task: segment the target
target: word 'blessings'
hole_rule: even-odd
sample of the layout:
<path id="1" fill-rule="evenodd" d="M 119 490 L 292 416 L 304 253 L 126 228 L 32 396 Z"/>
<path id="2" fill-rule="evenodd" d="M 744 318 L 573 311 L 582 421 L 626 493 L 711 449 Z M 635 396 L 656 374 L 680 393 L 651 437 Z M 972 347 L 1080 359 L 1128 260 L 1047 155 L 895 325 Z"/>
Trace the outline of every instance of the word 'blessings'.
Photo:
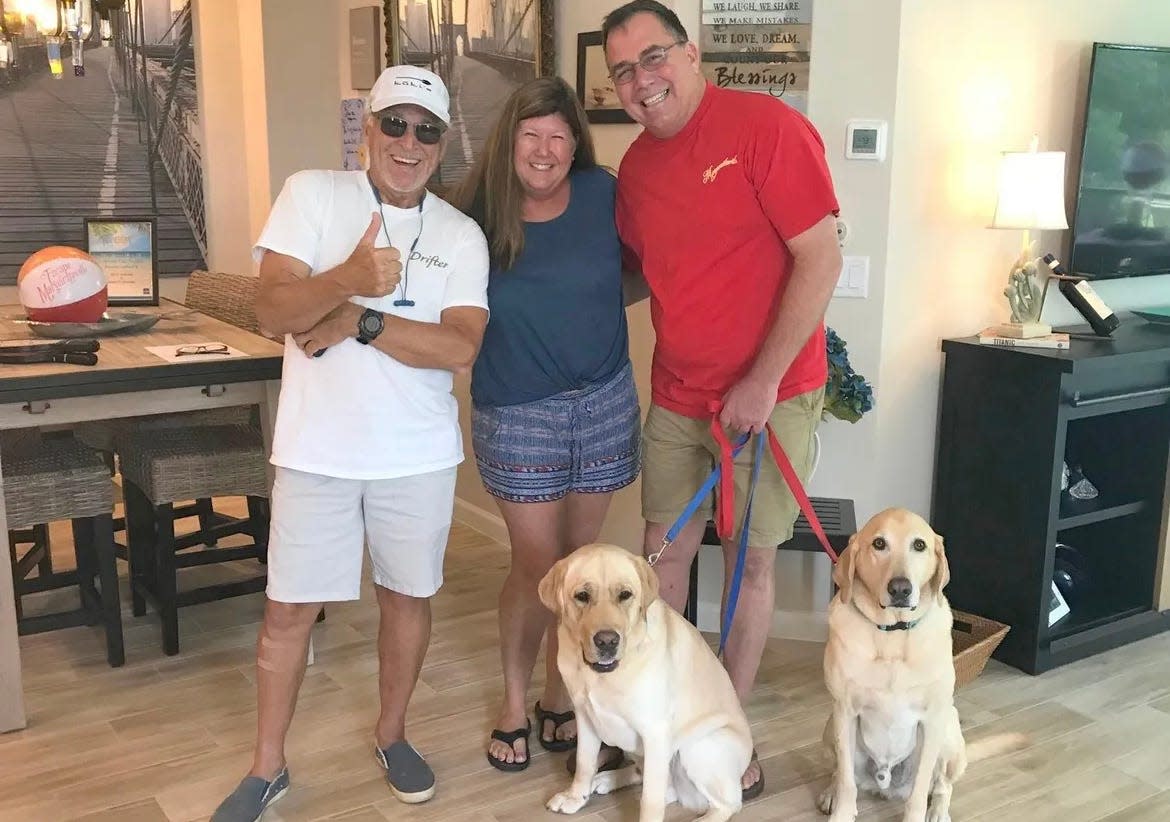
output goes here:
<path id="1" fill-rule="evenodd" d="M 743 70 L 734 65 L 714 66 L 714 83 L 721 88 L 749 86 L 756 88 L 767 86 L 770 94 L 775 97 L 780 97 L 797 82 L 796 74 L 789 71 L 780 71 L 769 68 Z"/>

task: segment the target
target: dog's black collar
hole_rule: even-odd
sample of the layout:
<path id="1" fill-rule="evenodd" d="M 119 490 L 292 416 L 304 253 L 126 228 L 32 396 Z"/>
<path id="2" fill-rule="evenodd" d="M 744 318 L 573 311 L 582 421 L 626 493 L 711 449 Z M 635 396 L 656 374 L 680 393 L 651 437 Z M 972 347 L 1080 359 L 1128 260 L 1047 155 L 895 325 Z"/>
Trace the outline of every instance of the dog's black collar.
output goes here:
<path id="1" fill-rule="evenodd" d="M 925 618 L 925 614 L 911 621 L 900 621 L 890 624 L 883 624 L 874 622 L 857 606 L 856 602 L 852 602 L 853 607 L 860 614 L 878 630 L 884 632 L 908 631 L 914 628 Z"/>

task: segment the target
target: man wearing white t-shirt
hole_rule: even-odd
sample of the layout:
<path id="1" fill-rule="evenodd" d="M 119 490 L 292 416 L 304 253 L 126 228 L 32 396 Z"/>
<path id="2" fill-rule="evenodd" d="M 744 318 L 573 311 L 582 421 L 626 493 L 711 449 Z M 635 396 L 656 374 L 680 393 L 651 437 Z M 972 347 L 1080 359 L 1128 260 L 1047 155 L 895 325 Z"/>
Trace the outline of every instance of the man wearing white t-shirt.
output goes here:
<path id="1" fill-rule="evenodd" d="M 449 95 L 438 75 L 412 66 L 387 68 L 371 90 L 365 132 L 370 157 L 369 172 L 303 171 L 288 178 L 256 246 L 261 280 L 256 312 L 262 328 L 286 335 L 283 373 L 271 460 L 276 468 L 268 565 L 267 603 L 257 649 L 258 735 L 251 772 L 217 810 L 212 822 L 254 822 L 290 785 L 283 747 L 305 668 L 310 630 L 323 602 L 358 599 L 364 544 L 368 545 L 379 609 L 380 713 L 375 730 L 375 752 L 394 794 L 405 803 L 423 802 L 434 794 L 434 773 L 405 738 L 405 713 L 430 639 L 430 598 L 442 584 L 442 562 L 452 514 L 457 464 L 464 458 L 451 373 L 468 371 L 477 354 L 487 320 L 488 250 L 477 224 L 425 189 L 438 165 L 447 139 Z"/>

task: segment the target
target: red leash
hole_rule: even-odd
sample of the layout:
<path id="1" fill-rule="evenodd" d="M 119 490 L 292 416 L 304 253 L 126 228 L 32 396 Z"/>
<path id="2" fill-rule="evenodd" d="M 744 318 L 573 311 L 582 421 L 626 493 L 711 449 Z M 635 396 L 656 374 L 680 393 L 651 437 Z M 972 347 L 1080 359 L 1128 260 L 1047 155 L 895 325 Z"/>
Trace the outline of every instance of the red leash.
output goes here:
<path id="1" fill-rule="evenodd" d="M 730 539 L 734 529 L 734 500 L 733 447 L 719 421 L 721 402 L 715 401 L 708 406 L 712 412 L 711 432 L 720 449 L 720 463 L 721 467 L 720 488 L 716 508 L 716 529 L 721 539 Z M 765 426 L 769 446 L 775 461 L 790 490 L 824 551 L 835 565 L 838 561 L 838 556 L 831 545 L 807 494 L 789 459 L 783 450 L 770 423 Z"/>

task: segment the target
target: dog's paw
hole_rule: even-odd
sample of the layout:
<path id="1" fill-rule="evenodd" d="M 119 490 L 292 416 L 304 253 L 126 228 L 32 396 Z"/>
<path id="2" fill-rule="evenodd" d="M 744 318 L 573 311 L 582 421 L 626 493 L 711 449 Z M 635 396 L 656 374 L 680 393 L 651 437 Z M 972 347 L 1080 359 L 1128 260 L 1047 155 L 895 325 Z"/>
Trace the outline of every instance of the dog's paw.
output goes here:
<path id="1" fill-rule="evenodd" d="M 629 786 L 641 784 L 641 774 L 636 765 L 632 764 L 613 770 L 596 773 L 592 783 L 592 794 L 605 795 Z"/>
<path id="2" fill-rule="evenodd" d="M 831 814 L 833 810 L 835 797 L 835 788 L 831 785 L 819 795 L 817 802 L 817 806 L 821 813 L 827 815 Z"/>
<path id="3" fill-rule="evenodd" d="M 850 808 L 843 806 L 836 796 L 834 786 L 830 786 L 821 796 L 818 802 L 818 806 L 823 813 L 830 814 L 828 822 L 855 822 L 857 815 L 856 803 Z"/>
<path id="4" fill-rule="evenodd" d="M 927 822 L 951 822 L 951 817 L 948 809 L 943 809 L 936 806 L 931 806 L 928 810 L 925 818 Z"/>
<path id="5" fill-rule="evenodd" d="M 569 814 L 573 814 L 580 810 L 585 805 L 588 800 L 588 796 L 580 796 L 569 791 L 562 791 L 551 797 L 546 804 L 547 809 L 556 813 Z"/>

